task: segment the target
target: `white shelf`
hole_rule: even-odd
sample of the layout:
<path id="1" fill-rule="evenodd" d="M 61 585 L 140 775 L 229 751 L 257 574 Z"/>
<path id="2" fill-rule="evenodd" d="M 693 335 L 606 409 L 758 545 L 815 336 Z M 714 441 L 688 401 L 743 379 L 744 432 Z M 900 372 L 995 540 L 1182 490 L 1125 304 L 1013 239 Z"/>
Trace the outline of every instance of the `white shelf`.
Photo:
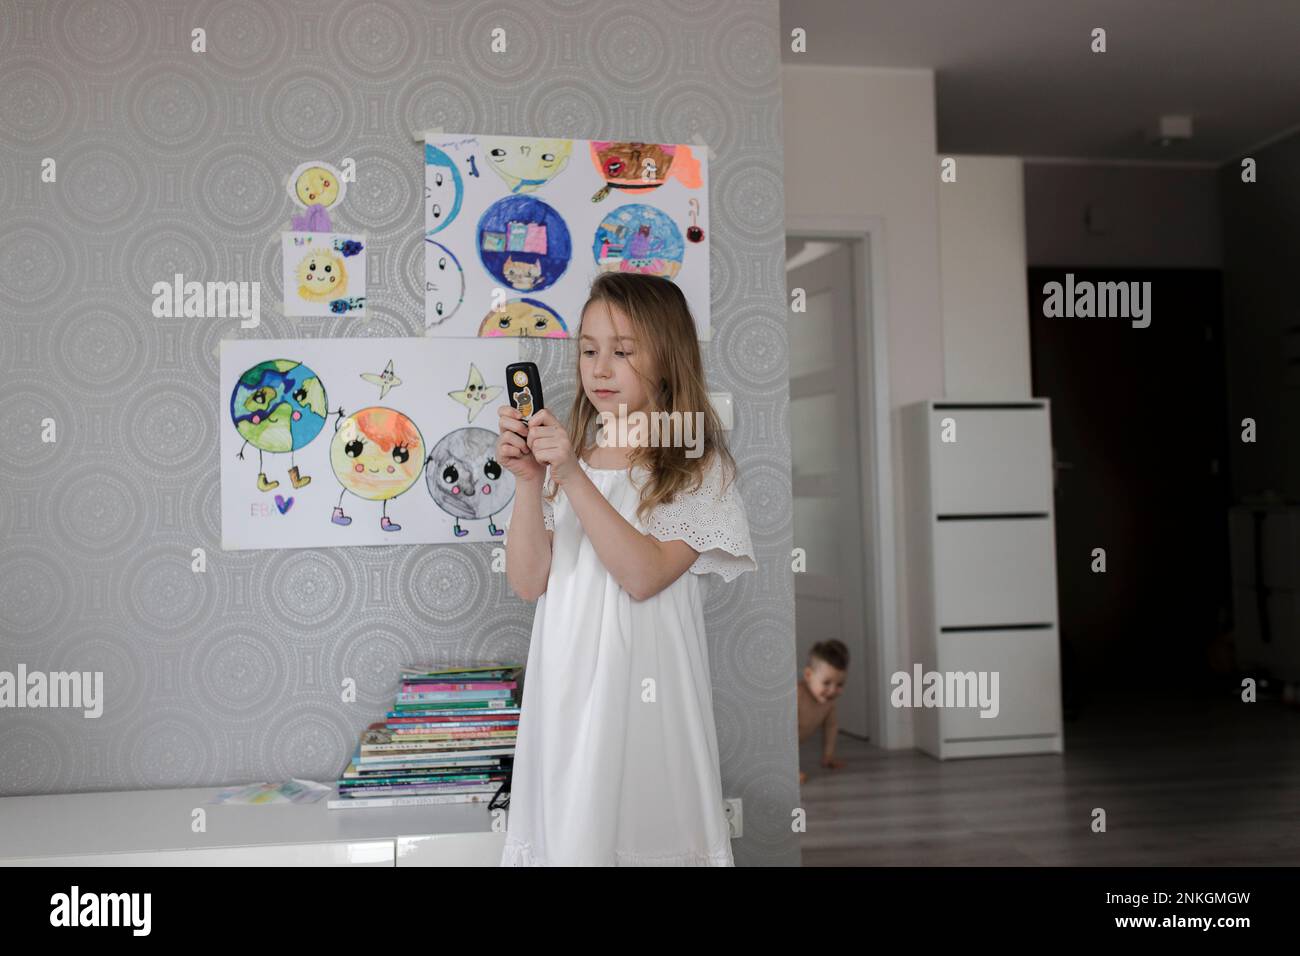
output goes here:
<path id="1" fill-rule="evenodd" d="M 914 655 L 926 672 L 998 674 L 998 716 L 981 718 L 979 707 L 918 708 L 915 715 L 917 747 L 939 758 L 1063 752 L 1050 415 L 1046 399 L 1001 401 L 926 401 L 905 407 L 902 418 L 911 581 L 915 590 Z M 943 441 L 947 419 L 955 426 L 956 442 Z"/>
<path id="2" fill-rule="evenodd" d="M 331 810 L 324 803 L 248 806 L 208 804 L 221 788 L 194 788 L 23 796 L 0 798 L 0 865 L 154 865 L 177 866 L 294 865 L 328 866 L 499 865 L 505 832 L 493 833 L 487 803 Z M 207 832 L 193 832 L 194 810 L 205 810 Z"/>

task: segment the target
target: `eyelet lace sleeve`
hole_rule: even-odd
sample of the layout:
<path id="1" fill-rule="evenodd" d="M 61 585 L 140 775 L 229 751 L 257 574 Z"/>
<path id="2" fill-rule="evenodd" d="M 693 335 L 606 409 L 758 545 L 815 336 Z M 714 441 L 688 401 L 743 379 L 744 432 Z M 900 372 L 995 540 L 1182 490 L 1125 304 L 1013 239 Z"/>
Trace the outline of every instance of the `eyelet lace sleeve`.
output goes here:
<path id="1" fill-rule="evenodd" d="M 736 477 L 731 478 L 724 493 L 722 489 L 723 473 L 721 456 L 715 456 L 699 488 L 689 492 L 679 492 L 673 501 L 657 505 L 647 518 L 647 532 L 661 541 L 682 540 L 701 553 L 689 570 L 700 575 L 716 573 L 727 583 L 742 573 L 757 569 L 747 518 Z"/>
<path id="2" fill-rule="evenodd" d="M 543 483 L 541 505 L 544 528 L 548 530 L 554 531 L 554 504 L 544 496 L 551 490 L 549 465 L 548 467 L 546 477 Z"/>

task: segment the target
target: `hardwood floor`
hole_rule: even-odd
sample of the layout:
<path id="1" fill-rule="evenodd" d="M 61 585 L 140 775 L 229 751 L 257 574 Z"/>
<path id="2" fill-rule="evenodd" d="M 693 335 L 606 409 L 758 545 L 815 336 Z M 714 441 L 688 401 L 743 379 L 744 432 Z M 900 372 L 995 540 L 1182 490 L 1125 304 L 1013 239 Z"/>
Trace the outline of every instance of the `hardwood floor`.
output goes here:
<path id="1" fill-rule="evenodd" d="M 886 751 L 841 734 L 836 753 L 848 766 L 834 771 L 820 768 L 820 738 L 814 737 L 801 750 L 801 767 L 810 774 L 801 791 L 809 828 L 801 838 L 803 866 L 1067 866 L 1300 865 L 1300 712 L 1275 700 L 1245 705 L 1228 696 L 1195 698 L 1167 696 L 1159 699 L 1109 698 L 1094 700 L 1077 720 L 1065 723 L 1065 754 L 939 761 L 915 751 Z M 1107 832 L 1093 834 L 1090 825 L 1093 807 L 1106 809 Z"/>

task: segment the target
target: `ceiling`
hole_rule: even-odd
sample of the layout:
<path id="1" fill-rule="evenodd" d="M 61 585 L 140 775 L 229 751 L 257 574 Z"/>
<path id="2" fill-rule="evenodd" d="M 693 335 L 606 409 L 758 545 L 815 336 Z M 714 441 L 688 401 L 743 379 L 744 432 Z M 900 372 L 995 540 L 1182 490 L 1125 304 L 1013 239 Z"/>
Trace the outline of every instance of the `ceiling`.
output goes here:
<path id="1" fill-rule="evenodd" d="M 784 64 L 930 68 L 935 71 L 937 142 L 939 152 L 1221 164 L 1300 126 L 1300 0 L 780 0 Z M 1191 113 L 1194 137 L 1165 147 L 1147 141 L 1145 133 L 1165 113 Z M 807 30 L 807 53 L 790 52 L 790 31 L 798 26 Z M 1107 53 L 1091 53 L 1091 30 L 1106 29 Z"/>

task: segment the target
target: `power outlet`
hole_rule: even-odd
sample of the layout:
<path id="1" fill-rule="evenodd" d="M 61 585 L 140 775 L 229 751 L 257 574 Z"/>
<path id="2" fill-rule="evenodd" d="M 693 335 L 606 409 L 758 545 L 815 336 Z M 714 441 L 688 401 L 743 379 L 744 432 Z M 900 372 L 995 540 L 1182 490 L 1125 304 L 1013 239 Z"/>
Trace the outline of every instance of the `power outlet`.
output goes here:
<path id="1" fill-rule="evenodd" d="M 715 412 L 718 416 L 724 430 L 731 430 L 734 425 L 734 405 L 732 392 L 709 392 L 708 396 Z"/>
<path id="2" fill-rule="evenodd" d="M 741 798 L 729 798 L 724 800 L 724 812 L 727 819 L 731 838 L 740 838 L 743 834 L 743 810 Z"/>

